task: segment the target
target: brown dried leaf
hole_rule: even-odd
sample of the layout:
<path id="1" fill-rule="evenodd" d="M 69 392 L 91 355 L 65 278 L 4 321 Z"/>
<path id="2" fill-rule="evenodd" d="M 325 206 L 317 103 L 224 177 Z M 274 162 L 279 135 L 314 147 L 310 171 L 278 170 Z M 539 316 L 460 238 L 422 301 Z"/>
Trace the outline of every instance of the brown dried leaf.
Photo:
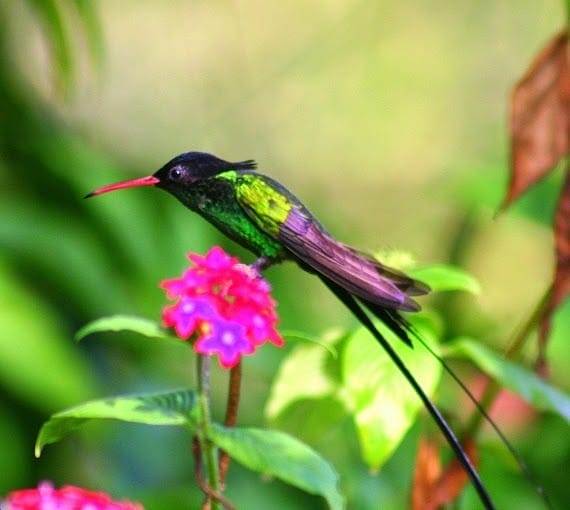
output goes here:
<path id="1" fill-rule="evenodd" d="M 556 264 L 557 262 L 553 291 L 551 299 L 552 308 L 558 307 L 564 299 L 570 292 L 570 162 L 566 171 L 565 181 L 561 193 L 557 208 L 555 220 Z"/>
<path id="2" fill-rule="evenodd" d="M 441 474 L 441 469 L 438 449 L 435 444 L 422 437 L 419 442 L 415 466 L 411 497 L 412 497 L 411 510 L 434 510 L 438 507 L 432 506 L 427 506 L 433 486 Z"/>
<path id="3" fill-rule="evenodd" d="M 470 479 L 460 463 L 455 457 L 441 473 L 441 468 L 438 449 L 434 444 L 422 439 L 419 445 L 412 491 L 412 510 L 437 510 L 445 505 L 454 501 L 459 495 Z M 467 439 L 462 446 L 475 467 L 478 463 L 478 459 L 476 447 L 473 441 Z"/>
<path id="4" fill-rule="evenodd" d="M 552 314 L 555 310 L 570 293 L 570 164 L 569 162 L 566 172 L 565 180 L 557 207 L 555 218 L 554 230 L 556 250 L 556 266 L 553 284 L 549 302 L 542 320 L 540 331 L 539 352 L 537 361 L 537 365 L 540 371 L 545 375 L 547 371 L 545 357 L 546 344 L 550 328 L 550 323 Z"/>
<path id="5" fill-rule="evenodd" d="M 568 59 L 568 33 L 564 31 L 556 36 L 536 58 L 524 76 L 514 88 L 511 99 L 510 131 L 511 135 L 511 178 L 509 188 L 502 207 L 506 207 L 528 188 L 548 173 L 570 149 L 570 71 Z"/>
<path id="6" fill-rule="evenodd" d="M 438 508 L 455 500 L 469 481 L 469 478 L 463 467 L 455 457 L 446 467 L 433 490 L 433 497 L 438 504 Z M 471 440 L 467 440 L 463 444 L 466 454 L 476 468 L 478 464 L 478 457 L 475 443 Z"/>

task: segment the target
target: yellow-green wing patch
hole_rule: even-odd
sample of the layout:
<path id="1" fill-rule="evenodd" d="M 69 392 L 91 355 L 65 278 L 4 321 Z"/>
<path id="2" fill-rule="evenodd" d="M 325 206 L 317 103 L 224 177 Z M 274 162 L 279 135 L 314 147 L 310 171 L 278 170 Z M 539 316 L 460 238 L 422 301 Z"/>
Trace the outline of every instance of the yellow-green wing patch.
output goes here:
<path id="1" fill-rule="evenodd" d="M 257 225 L 260 229 L 273 236 L 277 236 L 279 232 L 279 228 L 286 220 L 292 207 L 291 203 L 285 195 L 281 193 L 262 175 L 246 175 L 239 175 L 236 180 L 236 197 L 238 201 Z"/>

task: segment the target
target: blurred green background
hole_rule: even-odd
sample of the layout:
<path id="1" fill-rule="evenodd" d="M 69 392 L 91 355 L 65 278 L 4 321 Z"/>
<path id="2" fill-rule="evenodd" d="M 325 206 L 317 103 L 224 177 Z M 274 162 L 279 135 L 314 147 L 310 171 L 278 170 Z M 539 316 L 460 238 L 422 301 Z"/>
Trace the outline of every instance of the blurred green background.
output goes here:
<path id="1" fill-rule="evenodd" d="M 63 442 L 47 448 L 39 460 L 33 459 L 33 444 L 40 425 L 52 413 L 91 397 L 185 386 L 192 381 L 192 354 L 182 346 L 178 349 L 128 335 L 91 337 L 77 346 L 73 333 L 88 321 L 111 313 L 131 313 L 158 318 L 165 299 L 157 283 L 182 271 L 187 251 L 205 252 L 215 242 L 251 261 L 250 257 L 164 193 L 144 188 L 84 201 L 82 197 L 97 186 L 151 173 L 174 155 L 189 150 L 208 151 L 228 160 L 256 159 L 261 169 L 292 189 L 339 239 L 364 249 L 397 248 L 413 252 L 419 263 L 452 262 L 467 268 L 480 280 L 483 290 L 477 298 L 454 295 L 423 300 L 445 315 L 446 335 L 471 334 L 499 350 L 528 315 L 548 284 L 554 262 L 550 222 L 562 176 L 556 172 L 504 215 L 493 217 L 508 180 L 507 116 L 509 91 L 540 47 L 562 26 L 565 14 L 560 0 L 387 2 L 349 0 L 270 2 L 260 1 L 5 1 L 0 9 L 0 494 L 47 479 L 108 491 L 119 497 L 141 500 L 150 508 L 198 508 L 201 500 L 192 486 L 193 467 L 184 432 L 113 423 L 94 423 Z M 339 423 L 339 429 L 311 443 L 339 469 L 351 508 L 405 508 L 420 423 L 378 475 L 369 474 L 359 457 L 350 423 Z M 570 500 L 567 482 L 570 448 L 568 425 L 556 416 L 542 415 L 500 422 L 559 506 Z M 319 334 L 328 329 L 353 325 L 351 317 L 317 281 L 288 264 L 268 271 L 284 327 Z M 232 466 L 228 495 L 241 508 L 321 508 L 322 501 Z M 239 423 L 260 426 L 270 383 L 283 353 L 269 347 L 245 362 L 244 401 Z M 516 508 L 539 508 L 526 481 L 515 471 L 497 476 L 493 462 L 496 439 L 489 437 L 488 451 L 482 446 L 483 472 L 493 491 L 521 498 Z M 549 352 L 553 384 L 569 390 L 570 306 L 558 312 Z M 215 373 L 221 390 L 216 400 L 221 413 L 225 374 Z M 466 497 L 461 508 L 478 508 L 474 499 Z"/>

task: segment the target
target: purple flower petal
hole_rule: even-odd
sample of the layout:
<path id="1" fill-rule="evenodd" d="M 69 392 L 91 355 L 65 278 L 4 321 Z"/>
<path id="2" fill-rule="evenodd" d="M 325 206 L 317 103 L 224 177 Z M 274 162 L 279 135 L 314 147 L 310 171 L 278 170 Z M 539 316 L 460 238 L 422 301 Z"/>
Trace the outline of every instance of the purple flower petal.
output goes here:
<path id="1" fill-rule="evenodd" d="M 179 338 L 186 339 L 190 337 L 195 331 L 201 321 L 205 321 L 213 318 L 216 319 L 218 315 L 215 308 L 207 298 L 191 297 L 182 297 L 179 302 L 165 309 L 163 313 L 163 321 L 166 327 L 174 327 L 176 333 Z"/>
<path id="2" fill-rule="evenodd" d="M 246 331 L 244 325 L 234 322 L 221 319 L 215 322 L 209 322 L 210 331 L 195 342 L 194 348 L 197 353 L 207 355 L 218 354 L 220 363 L 225 368 L 230 368 L 236 365 L 242 355 L 254 353 L 255 347 L 246 336 Z"/>

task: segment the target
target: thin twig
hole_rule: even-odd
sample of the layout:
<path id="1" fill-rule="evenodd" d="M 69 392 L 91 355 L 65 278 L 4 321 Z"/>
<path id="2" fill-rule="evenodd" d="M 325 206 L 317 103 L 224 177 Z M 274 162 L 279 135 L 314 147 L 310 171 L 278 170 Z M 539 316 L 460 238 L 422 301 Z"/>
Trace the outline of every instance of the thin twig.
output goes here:
<path id="1" fill-rule="evenodd" d="M 512 360 L 518 356 L 530 334 L 540 321 L 543 316 L 545 308 L 547 305 L 551 291 L 551 287 L 549 287 L 536 305 L 532 313 L 522 326 L 514 335 L 504 355 L 506 359 Z M 501 384 L 489 378 L 488 381 L 479 400 L 482 408 L 488 411 L 501 391 Z M 466 428 L 466 435 L 473 438 L 483 421 L 483 415 L 475 409 Z"/>
<path id="2" fill-rule="evenodd" d="M 518 355 L 530 333 L 534 330 L 543 318 L 548 308 L 552 291 L 552 285 L 550 285 L 540 299 L 532 313 L 523 326 L 514 337 L 509 347 L 505 353 L 505 357 L 508 359 L 513 359 Z"/>
<path id="3" fill-rule="evenodd" d="M 210 487 L 203 476 L 202 469 L 202 459 L 200 443 L 197 437 L 193 437 L 192 450 L 195 466 L 195 480 L 200 489 L 206 494 L 207 498 L 201 506 L 201 510 L 211 510 L 211 501 L 215 500 L 221 504 L 226 510 L 236 510 L 232 503 Z"/>
<path id="4" fill-rule="evenodd" d="M 242 370 L 242 364 L 240 359 L 237 365 L 232 368 L 230 372 L 229 379 L 226 413 L 224 423 L 228 427 L 233 427 L 236 423 L 240 399 Z M 225 479 L 230 465 L 231 459 L 228 453 L 221 450 L 219 464 L 219 479 L 220 487 L 223 489 L 225 485 Z"/>

